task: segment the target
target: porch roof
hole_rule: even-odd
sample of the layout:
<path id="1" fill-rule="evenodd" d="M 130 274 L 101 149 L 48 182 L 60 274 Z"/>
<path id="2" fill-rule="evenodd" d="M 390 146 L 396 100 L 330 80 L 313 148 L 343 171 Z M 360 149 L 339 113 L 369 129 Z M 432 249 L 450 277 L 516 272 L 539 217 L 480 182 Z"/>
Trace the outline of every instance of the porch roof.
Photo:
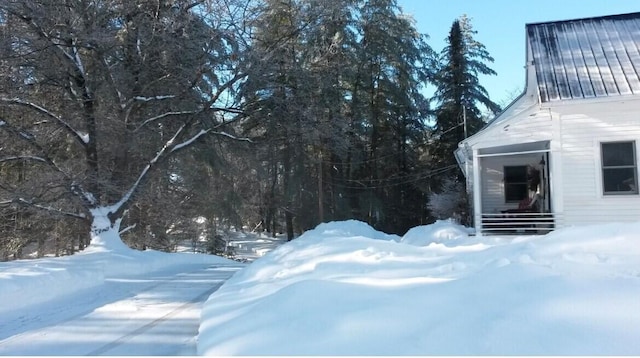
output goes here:
<path id="1" fill-rule="evenodd" d="M 541 141 L 522 143 L 503 145 L 478 149 L 478 156 L 481 157 L 495 156 L 512 155 L 535 153 L 544 152 L 548 152 L 550 147 L 550 143 L 547 139 L 546 141 Z"/>
<path id="2" fill-rule="evenodd" d="M 478 157 L 504 156 L 550 152 L 550 141 L 547 140 L 543 141 L 509 144 L 482 148 L 478 149 Z M 460 147 L 454 151 L 454 154 L 459 166 L 465 177 L 469 178 L 469 173 L 468 172 L 472 157 L 471 148 L 466 142 L 465 145 Z"/>

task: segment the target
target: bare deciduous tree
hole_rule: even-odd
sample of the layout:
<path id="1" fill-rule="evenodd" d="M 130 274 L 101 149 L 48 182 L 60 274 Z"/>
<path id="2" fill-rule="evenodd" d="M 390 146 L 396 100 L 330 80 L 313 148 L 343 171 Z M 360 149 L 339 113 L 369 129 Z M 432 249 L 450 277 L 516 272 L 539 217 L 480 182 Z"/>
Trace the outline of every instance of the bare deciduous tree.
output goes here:
<path id="1" fill-rule="evenodd" d="M 233 89 L 245 75 L 239 65 L 243 55 L 243 44 L 237 27 L 232 26 L 234 5 L 229 1 L 174 1 L 8 0 L 0 3 L 0 26 L 2 30 L 0 81 L 4 87 L 0 97 L 0 132 L 4 138 L 0 150 L 0 205 L 4 208 L 27 208 L 79 219 L 91 224 L 92 238 L 106 240 L 110 231 L 117 240 L 120 222 L 152 172 L 175 154 L 207 135 L 217 135 L 235 139 L 229 125 L 238 117 L 239 111 L 235 109 Z M 26 167 L 21 178 L 10 178 L 16 175 L 15 165 Z"/>

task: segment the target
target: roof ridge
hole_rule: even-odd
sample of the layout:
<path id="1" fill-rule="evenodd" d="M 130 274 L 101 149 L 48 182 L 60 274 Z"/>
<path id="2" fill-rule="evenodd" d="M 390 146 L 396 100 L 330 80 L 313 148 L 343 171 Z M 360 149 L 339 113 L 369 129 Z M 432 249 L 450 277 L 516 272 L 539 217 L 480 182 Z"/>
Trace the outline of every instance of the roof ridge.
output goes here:
<path id="1" fill-rule="evenodd" d="M 630 13 L 616 14 L 600 16 L 594 16 L 590 17 L 569 19 L 561 20 L 548 21 L 528 23 L 525 26 L 527 27 L 540 25 L 553 24 L 565 23 L 570 22 L 575 22 L 589 20 L 600 20 L 613 19 L 636 18 L 640 18 L 640 12 L 632 12 Z"/>

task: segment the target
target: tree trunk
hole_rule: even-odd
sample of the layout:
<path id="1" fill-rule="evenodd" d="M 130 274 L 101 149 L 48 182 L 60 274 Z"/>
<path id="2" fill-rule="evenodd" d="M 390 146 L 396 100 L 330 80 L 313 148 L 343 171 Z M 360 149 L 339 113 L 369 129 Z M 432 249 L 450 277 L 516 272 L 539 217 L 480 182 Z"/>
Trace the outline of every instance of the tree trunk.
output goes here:
<path id="1" fill-rule="evenodd" d="M 91 210 L 92 217 L 90 234 L 91 238 L 90 247 L 97 247 L 109 251 L 125 251 L 130 249 L 122 240 L 119 233 L 122 217 L 114 217 L 107 207 L 99 207 Z"/>
<path id="2" fill-rule="evenodd" d="M 44 257 L 45 251 L 45 237 L 42 235 L 40 235 L 37 240 L 37 252 L 36 254 L 37 258 L 40 258 Z"/>
<path id="3" fill-rule="evenodd" d="M 283 188 L 285 200 L 285 222 L 287 237 L 289 241 L 293 239 L 293 220 L 291 210 L 292 199 L 291 176 L 291 146 L 287 143 L 283 152 Z"/>
<path id="4" fill-rule="evenodd" d="M 324 222 L 324 208 L 323 177 L 322 155 L 322 151 L 319 152 L 318 171 L 318 220 L 320 223 Z"/>
<path id="5" fill-rule="evenodd" d="M 294 237 L 293 218 L 293 217 L 292 213 L 288 210 L 286 210 L 285 213 L 286 231 L 287 237 L 287 241 L 291 241 Z"/>
<path id="6" fill-rule="evenodd" d="M 267 201 L 267 211 L 265 220 L 265 224 L 266 230 L 272 234 L 272 238 L 276 236 L 276 203 L 275 205 L 276 190 L 278 175 L 277 160 L 276 162 L 275 156 L 271 150 L 272 171 L 271 184 L 269 191 L 269 195 Z"/>

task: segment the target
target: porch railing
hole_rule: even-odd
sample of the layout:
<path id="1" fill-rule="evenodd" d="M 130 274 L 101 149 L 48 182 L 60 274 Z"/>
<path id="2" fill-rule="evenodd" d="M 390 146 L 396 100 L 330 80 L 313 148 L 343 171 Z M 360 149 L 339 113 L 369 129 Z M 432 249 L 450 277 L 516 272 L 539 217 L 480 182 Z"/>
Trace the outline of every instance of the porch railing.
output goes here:
<path id="1" fill-rule="evenodd" d="M 504 235 L 513 234 L 525 234 L 529 235 L 538 234 L 546 234 L 558 227 L 562 218 L 557 213 L 535 213 L 528 212 L 524 213 L 482 213 L 482 234 Z"/>

